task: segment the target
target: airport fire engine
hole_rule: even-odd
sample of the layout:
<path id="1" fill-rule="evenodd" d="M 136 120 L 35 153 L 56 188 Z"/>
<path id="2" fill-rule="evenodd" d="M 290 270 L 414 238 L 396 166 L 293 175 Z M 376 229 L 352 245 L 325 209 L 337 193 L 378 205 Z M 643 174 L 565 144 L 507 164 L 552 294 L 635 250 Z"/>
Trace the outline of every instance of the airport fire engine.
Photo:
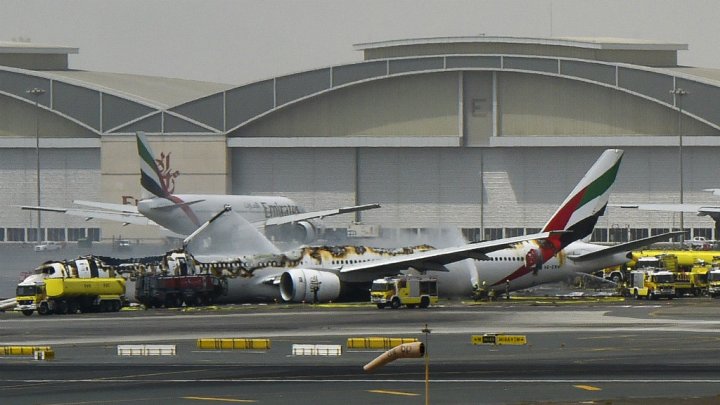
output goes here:
<path id="1" fill-rule="evenodd" d="M 713 260 L 712 267 L 707 275 L 708 289 L 708 293 L 712 298 L 716 298 L 720 296 L 720 257 Z"/>
<path id="2" fill-rule="evenodd" d="M 376 304 L 379 309 L 383 309 L 387 306 L 396 309 L 403 305 L 414 309 L 417 305 L 421 308 L 426 308 L 431 304 L 437 304 L 438 300 L 438 294 L 437 279 L 423 276 L 405 275 L 400 275 L 393 277 L 387 277 L 373 281 L 371 289 L 371 302 Z"/>
<path id="3" fill-rule="evenodd" d="M 135 297 L 138 302 L 148 307 L 180 307 L 184 302 L 186 306 L 199 306 L 212 304 L 221 296 L 227 293 L 227 280 L 208 274 L 186 275 L 176 276 L 147 274 L 138 277 L 135 284 Z"/>
<path id="4" fill-rule="evenodd" d="M 628 292 L 636 299 L 644 298 L 649 299 L 667 298 L 671 299 L 675 297 L 675 278 L 673 273 L 669 271 L 641 271 L 637 270 L 631 272 L 629 281 Z"/>

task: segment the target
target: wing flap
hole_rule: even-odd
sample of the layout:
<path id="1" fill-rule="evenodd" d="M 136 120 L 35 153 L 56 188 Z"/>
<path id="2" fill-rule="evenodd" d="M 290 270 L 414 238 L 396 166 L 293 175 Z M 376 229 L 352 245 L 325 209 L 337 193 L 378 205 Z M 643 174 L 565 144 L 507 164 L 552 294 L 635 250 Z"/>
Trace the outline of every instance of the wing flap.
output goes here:
<path id="1" fill-rule="evenodd" d="M 94 208 L 106 211 L 113 211 L 133 213 L 138 213 L 137 206 L 128 204 L 118 204 L 99 202 L 94 201 L 78 200 L 74 200 L 73 203 L 77 205 Z"/>
<path id="2" fill-rule="evenodd" d="M 124 223 L 124 224 L 145 225 L 158 225 L 143 215 L 138 213 L 126 212 L 108 211 L 78 208 L 45 207 L 31 206 L 21 206 L 20 208 L 24 210 L 30 210 L 62 213 L 73 216 L 82 217 L 86 220 L 100 219 Z"/>
<path id="3" fill-rule="evenodd" d="M 354 206 L 342 207 L 341 208 L 303 213 L 289 215 L 270 218 L 265 221 L 265 226 L 279 225 L 297 222 L 305 220 L 321 218 L 348 213 L 380 208 L 380 204 L 376 203 L 368 204 Z"/>

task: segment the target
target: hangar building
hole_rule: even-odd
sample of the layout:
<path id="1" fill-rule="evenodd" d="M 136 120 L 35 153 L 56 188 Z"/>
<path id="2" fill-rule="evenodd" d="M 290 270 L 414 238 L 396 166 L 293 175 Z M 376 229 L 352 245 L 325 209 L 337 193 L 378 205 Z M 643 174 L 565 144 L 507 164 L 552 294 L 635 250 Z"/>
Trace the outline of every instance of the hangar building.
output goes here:
<path id="1" fill-rule="evenodd" d="M 720 200 L 703 189 L 719 188 L 720 158 L 720 70 L 678 66 L 677 53 L 688 45 L 650 41 L 607 38 L 526 38 L 484 36 L 396 40 L 355 45 L 364 60 L 275 77 L 242 86 L 143 76 L 71 70 L 67 55 L 79 52 L 76 48 L 0 42 L 0 205 L 0 240 L 10 242 L 36 241 L 37 214 L 13 206 L 37 204 L 37 165 L 40 173 L 41 206 L 70 207 L 75 199 L 131 204 L 141 194 L 134 133 L 145 130 L 157 154 L 162 152 L 177 193 L 287 195 L 309 210 L 376 202 L 384 208 L 324 220 L 328 232 L 343 233 L 352 220 L 381 227 L 383 232 L 461 227 L 469 240 L 513 236 L 540 229 L 603 149 L 620 147 L 626 151 L 611 202 L 679 202 L 681 185 L 684 201 L 720 205 Z M 117 237 L 158 239 L 158 230 L 44 212 L 42 216 L 42 239 L 73 241 L 85 237 L 97 240 Z M 592 236 L 595 241 L 622 241 L 679 227 L 679 215 L 610 208 Z M 712 219 L 685 214 L 685 225 L 693 236 L 715 237 Z"/>

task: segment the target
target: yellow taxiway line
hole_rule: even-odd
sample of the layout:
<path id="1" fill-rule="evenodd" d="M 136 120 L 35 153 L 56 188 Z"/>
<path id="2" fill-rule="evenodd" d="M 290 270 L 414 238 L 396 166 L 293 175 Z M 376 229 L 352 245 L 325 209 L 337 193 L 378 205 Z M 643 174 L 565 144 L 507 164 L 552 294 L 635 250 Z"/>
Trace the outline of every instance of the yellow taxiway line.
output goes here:
<path id="1" fill-rule="evenodd" d="M 574 385 L 574 387 L 588 391 L 599 391 L 603 390 L 601 388 L 587 385 Z"/>
<path id="2" fill-rule="evenodd" d="M 189 396 L 185 397 L 180 397 L 183 399 L 193 400 L 210 401 L 233 402 L 238 403 L 256 403 L 257 401 L 256 400 L 234 399 L 230 398 L 212 397 L 202 397 Z"/>
<path id="3" fill-rule="evenodd" d="M 369 390 L 367 391 L 371 393 L 384 394 L 392 395 L 405 396 L 418 396 L 421 394 L 414 393 L 397 391 L 383 390 Z"/>

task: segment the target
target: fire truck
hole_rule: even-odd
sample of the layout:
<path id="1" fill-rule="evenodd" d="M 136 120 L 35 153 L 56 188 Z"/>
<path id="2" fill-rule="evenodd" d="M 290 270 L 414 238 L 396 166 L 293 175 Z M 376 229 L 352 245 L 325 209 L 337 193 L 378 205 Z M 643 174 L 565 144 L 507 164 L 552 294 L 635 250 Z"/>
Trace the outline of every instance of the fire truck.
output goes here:
<path id="1" fill-rule="evenodd" d="M 672 299 L 676 296 L 675 287 L 675 278 L 674 273 L 667 271 L 636 271 L 631 271 L 629 281 L 628 292 L 636 299 L 644 298 L 649 299 L 665 298 Z"/>
<path id="2" fill-rule="evenodd" d="M 227 281 L 223 278 L 208 274 L 186 275 L 175 276 L 171 275 L 164 275 L 146 274 L 138 277 L 135 284 L 135 298 L 147 308 L 164 306 L 168 308 L 181 306 L 184 302 L 186 306 L 200 306 L 212 304 L 220 297 L 227 294 Z"/>
<path id="3" fill-rule="evenodd" d="M 376 304 L 380 310 L 388 306 L 394 309 L 400 308 L 403 304 L 409 308 L 414 308 L 418 306 L 421 308 L 426 308 L 431 304 L 437 304 L 438 300 L 438 290 L 437 279 L 429 277 L 409 275 L 398 275 L 400 276 L 387 277 L 373 281 L 371 289 L 371 302 Z"/>

